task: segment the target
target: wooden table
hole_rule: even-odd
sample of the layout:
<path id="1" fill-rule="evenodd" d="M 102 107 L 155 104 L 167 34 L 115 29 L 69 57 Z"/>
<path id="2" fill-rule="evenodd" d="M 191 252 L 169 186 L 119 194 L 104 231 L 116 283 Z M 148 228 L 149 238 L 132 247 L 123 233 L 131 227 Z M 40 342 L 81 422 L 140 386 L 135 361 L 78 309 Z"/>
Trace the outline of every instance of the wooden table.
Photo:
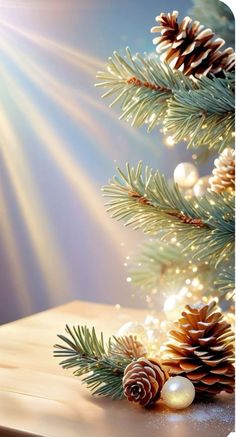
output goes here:
<path id="1" fill-rule="evenodd" d="M 56 334 L 63 333 L 65 323 L 94 325 L 98 331 L 103 330 L 105 334 L 109 335 L 115 332 L 125 322 L 131 320 L 143 321 L 146 312 L 140 310 L 122 309 L 117 310 L 114 306 L 102 305 L 76 301 L 0 327 L 0 436 L 19 436 L 82 437 L 196 437 L 226 437 L 233 429 L 233 397 L 229 395 L 220 395 L 215 402 L 208 404 L 196 404 L 185 410 L 177 412 L 169 410 L 161 403 L 157 404 L 155 410 L 149 411 L 140 408 L 125 401 L 110 401 L 106 399 L 97 399 L 91 396 L 89 392 L 69 370 L 64 370 L 59 367 L 57 359 L 52 356 L 53 344 L 57 341 Z"/>

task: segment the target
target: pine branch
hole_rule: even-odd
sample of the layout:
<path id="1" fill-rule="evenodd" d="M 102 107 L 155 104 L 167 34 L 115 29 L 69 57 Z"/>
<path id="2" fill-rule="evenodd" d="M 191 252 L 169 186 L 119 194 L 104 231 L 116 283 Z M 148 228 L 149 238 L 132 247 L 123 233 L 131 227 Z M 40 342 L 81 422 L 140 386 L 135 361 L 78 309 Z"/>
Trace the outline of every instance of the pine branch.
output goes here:
<path id="1" fill-rule="evenodd" d="M 174 71 L 166 64 L 160 62 L 157 56 L 145 59 L 139 54 L 132 56 L 128 48 L 126 51 L 126 58 L 122 57 L 115 51 L 113 58 L 109 58 L 107 72 L 99 72 L 97 77 L 102 81 L 96 85 L 109 89 L 102 97 L 116 95 L 110 106 L 120 102 L 122 114 L 120 118 L 130 122 L 132 126 L 139 127 L 143 124 L 147 124 L 150 132 L 159 122 L 164 122 L 165 129 L 172 135 L 176 141 L 187 140 L 189 147 L 199 147 L 206 144 L 218 151 L 232 144 L 232 137 L 234 133 L 234 73 L 228 73 L 222 78 L 215 77 L 207 78 L 203 77 L 197 81 L 189 78 L 179 71 Z"/>
<path id="2" fill-rule="evenodd" d="M 168 65 L 159 63 L 156 58 L 145 59 L 138 53 L 134 58 L 128 48 L 126 50 L 126 58 L 114 51 L 114 56 L 109 58 L 107 68 L 107 72 L 98 72 L 97 77 L 100 81 L 96 86 L 107 88 L 109 90 L 101 97 L 116 95 L 110 106 L 120 102 L 122 114 L 120 118 L 126 121 L 130 121 L 132 126 L 139 127 L 145 123 L 148 125 L 148 131 L 150 131 L 162 120 L 166 113 L 168 100 L 171 97 L 174 90 L 187 89 L 185 90 L 194 89 L 196 85 L 188 78 L 179 72 L 173 72 Z"/>
<path id="3" fill-rule="evenodd" d="M 225 148 L 232 145 L 234 132 L 234 79 L 234 74 L 229 73 L 223 78 L 214 78 L 203 77 L 200 81 L 201 88 L 187 91 L 183 90 L 174 94 L 173 98 L 169 100 L 168 109 L 164 122 L 164 126 L 176 142 L 183 140 L 190 135 L 188 142 L 188 147 L 199 147 L 207 144 L 209 149 L 215 149 L 219 152 Z"/>
<path id="4" fill-rule="evenodd" d="M 74 375 L 79 376 L 89 374 L 81 380 L 91 389 L 93 395 L 102 396 L 108 396 L 114 399 L 123 397 L 122 380 L 125 368 L 132 361 L 126 356 L 122 357 L 121 355 L 109 354 L 112 346 L 112 341 L 110 338 L 106 347 L 105 345 L 102 332 L 99 339 L 93 327 L 91 331 L 85 326 L 79 326 L 71 328 L 66 324 L 67 337 L 63 335 L 57 335 L 65 344 L 62 345 L 58 344 L 54 345 L 54 357 L 65 357 L 66 359 L 60 362 L 61 366 L 66 369 L 75 367 Z M 114 337 L 113 342 L 117 340 Z"/>
<path id="5" fill-rule="evenodd" d="M 142 174 L 142 163 L 140 162 L 135 170 L 127 164 L 127 174 L 118 169 L 119 178 L 114 177 L 110 184 L 103 188 L 105 195 L 111 199 L 108 205 L 108 210 L 114 218 L 125 221 L 125 225 L 129 225 L 134 229 L 141 229 L 145 232 L 154 235 L 161 230 L 163 234 L 163 238 L 167 240 L 175 236 L 183 248 L 183 252 L 191 250 L 193 259 L 200 261 L 212 257 L 216 264 L 231 255 L 234 245 L 234 202 L 230 194 L 209 193 L 200 199 L 194 198 L 187 201 L 180 192 L 177 185 L 167 183 L 164 177 L 159 172 L 155 173 L 146 166 L 144 178 Z"/>

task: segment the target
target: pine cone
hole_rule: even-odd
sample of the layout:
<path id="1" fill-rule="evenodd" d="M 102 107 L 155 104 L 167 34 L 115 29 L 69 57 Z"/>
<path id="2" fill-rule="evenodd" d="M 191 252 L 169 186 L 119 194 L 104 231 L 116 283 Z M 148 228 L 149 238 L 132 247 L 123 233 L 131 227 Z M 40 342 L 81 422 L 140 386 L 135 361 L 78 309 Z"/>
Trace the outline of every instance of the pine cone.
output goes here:
<path id="1" fill-rule="evenodd" d="M 161 391 L 163 386 L 165 382 L 168 378 L 167 372 L 163 369 L 161 365 L 157 360 L 153 359 L 139 358 L 138 360 L 130 363 L 126 368 L 124 373 L 123 382 L 124 393 L 127 399 L 132 402 L 138 402 L 141 406 L 146 407 L 153 405 L 157 400 L 160 396 Z"/>
<path id="2" fill-rule="evenodd" d="M 235 62 L 235 57 L 233 48 L 228 48 L 221 52 L 220 49 L 226 42 L 220 38 L 214 38 L 214 34 L 212 30 L 201 25 L 199 21 L 192 21 L 191 17 L 186 17 L 179 23 L 177 22 L 178 12 L 174 11 L 168 14 L 162 13 L 155 18 L 159 25 L 152 28 L 150 32 L 160 32 L 161 36 L 153 39 L 153 43 L 158 45 L 156 49 L 159 52 L 164 52 L 164 60 L 172 65 L 174 69 L 181 69 L 185 75 L 192 75 L 198 78 L 209 73 L 216 75 L 220 74 L 223 70 L 230 71 L 234 68 Z"/>
<path id="3" fill-rule="evenodd" d="M 175 324 L 175 329 L 170 331 L 170 335 L 175 341 L 167 345 L 163 360 L 163 364 L 168 367 L 170 376 L 180 375 L 189 378 L 195 387 L 197 397 L 209 398 L 223 391 L 230 393 L 234 392 L 234 368 L 232 364 L 234 361 L 234 348 L 232 342 L 234 334 L 230 328 L 230 324 L 224 321 L 222 314 L 217 311 L 215 302 L 212 302 L 208 305 L 201 305 L 197 307 L 187 305 L 182 313 L 182 317 Z"/>
<path id="4" fill-rule="evenodd" d="M 115 338 L 115 343 L 112 344 L 111 348 L 111 352 L 112 354 L 125 356 L 129 358 L 135 358 L 135 359 L 146 356 L 147 352 L 144 346 L 137 338 L 137 336 L 130 335 L 128 336 L 127 336 Z"/>
<path id="5" fill-rule="evenodd" d="M 214 162 L 215 166 L 213 172 L 213 176 L 209 179 L 210 189 L 212 191 L 220 193 L 226 190 L 235 190 L 235 151 L 230 148 L 226 148 Z"/>

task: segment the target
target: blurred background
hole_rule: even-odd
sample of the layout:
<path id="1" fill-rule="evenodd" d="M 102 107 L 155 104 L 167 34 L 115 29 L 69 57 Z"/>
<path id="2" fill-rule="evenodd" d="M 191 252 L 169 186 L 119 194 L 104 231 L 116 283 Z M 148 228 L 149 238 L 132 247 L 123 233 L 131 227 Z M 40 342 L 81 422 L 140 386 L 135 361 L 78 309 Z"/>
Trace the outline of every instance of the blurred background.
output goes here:
<path id="1" fill-rule="evenodd" d="M 0 86 L 0 285 L 1 292 L 0 322 L 4 323 L 74 299 L 78 299 L 124 305 L 140 306 L 139 300 L 131 295 L 130 285 L 126 281 L 127 273 L 124 266 L 126 259 L 143 236 L 112 220 L 106 213 L 100 188 L 114 174 L 116 165 L 123 167 L 127 161 L 135 165 L 140 160 L 171 177 L 178 162 L 191 160 L 191 152 L 186 152 L 184 144 L 169 148 L 164 137 L 157 129 L 148 135 L 144 129 L 135 130 L 125 123 L 118 120 L 119 109 L 108 109 L 108 102 L 101 99 L 101 90 L 94 87 L 96 72 L 105 68 L 106 59 L 115 50 L 123 51 L 127 44 L 133 52 L 150 52 L 154 50 L 150 29 L 155 23 L 155 16 L 163 11 L 179 10 L 181 16 L 185 16 L 191 5 L 189 0 L 166 0 L 138 2 L 133 0 L 21 0 L 0 0 L 0 37 L 1 41 Z"/>

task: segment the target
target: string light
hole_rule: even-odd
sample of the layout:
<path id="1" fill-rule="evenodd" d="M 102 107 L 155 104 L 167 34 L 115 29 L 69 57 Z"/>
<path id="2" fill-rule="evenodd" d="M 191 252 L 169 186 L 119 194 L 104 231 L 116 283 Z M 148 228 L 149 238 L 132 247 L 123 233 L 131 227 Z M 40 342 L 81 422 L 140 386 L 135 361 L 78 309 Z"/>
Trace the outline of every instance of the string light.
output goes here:
<path id="1" fill-rule="evenodd" d="M 169 147 L 173 147 L 175 144 L 174 138 L 172 136 L 168 136 L 165 140 L 165 144 Z"/>

